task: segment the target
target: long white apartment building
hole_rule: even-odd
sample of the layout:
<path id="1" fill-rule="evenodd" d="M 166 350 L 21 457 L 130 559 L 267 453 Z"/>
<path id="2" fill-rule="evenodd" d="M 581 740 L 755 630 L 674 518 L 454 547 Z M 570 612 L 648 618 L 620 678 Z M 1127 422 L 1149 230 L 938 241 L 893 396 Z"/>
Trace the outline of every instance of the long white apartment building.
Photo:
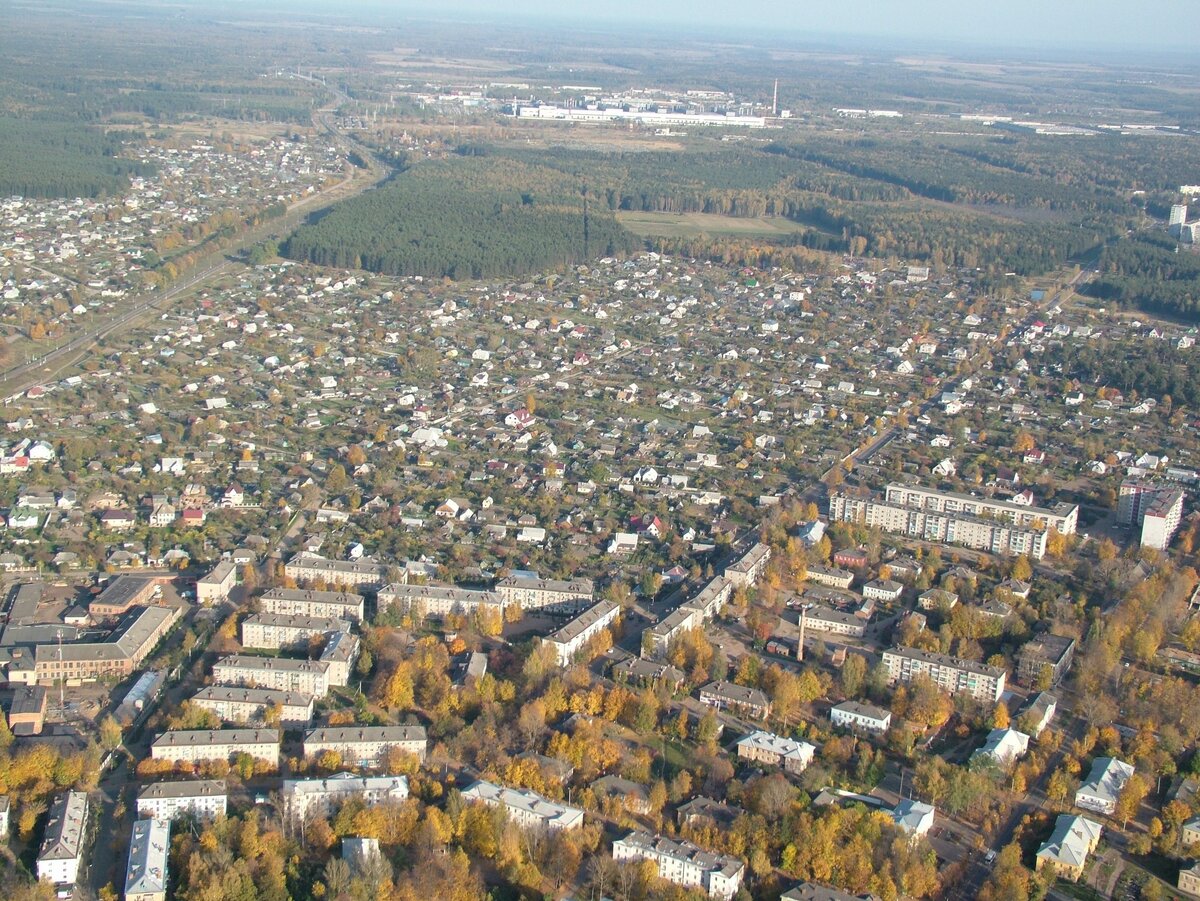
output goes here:
<path id="1" fill-rule="evenodd" d="M 343 763 L 348 766 L 367 767 L 378 767 L 386 763 L 388 752 L 394 748 L 423 761 L 427 750 L 427 736 L 425 727 L 418 725 L 382 726 L 357 726 L 315 727 L 305 734 L 303 748 L 305 758 L 312 759 L 327 751 L 333 751 L 340 755 Z"/>
<path id="2" fill-rule="evenodd" d="M 771 558 L 771 550 L 769 546 L 761 542 L 755 544 L 735 562 L 725 567 L 723 576 L 735 587 L 750 587 L 756 585 L 762 577 Z"/>
<path id="3" fill-rule="evenodd" d="M 223 658 L 214 665 L 213 672 L 214 682 L 225 685 L 253 686 L 278 690 L 297 692 L 319 698 L 326 697 L 331 683 L 329 676 L 330 665 L 326 662 L 249 656 L 245 655 L 232 655 Z"/>
<path id="4" fill-rule="evenodd" d="M 137 793 L 137 815 L 142 818 L 170 821 L 182 814 L 190 814 L 201 820 L 209 820 L 227 814 L 227 787 L 225 781 L 211 780 L 186 780 L 153 783 L 145 786 Z"/>
<path id="5" fill-rule="evenodd" d="M 364 599 L 361 595 L 343 592 L 280 588 L 271 588 L 259 598 L 261 612 L 268 613 L 342 619 L 347 619 L 358 622 L 364 619 Z"/>
<path id="6" fill-rule="evenodd" d="M 736 858 L 706 851 L 688 841 L 673 840 L 643 832 L 633 832 L 613 843 L 613 860 L 617 862 L 651 860 L 657 865 L 660 878 L 685 887 L 703 889 L 710 897 L 727 901 L 738 892 L 744 872 L 744 863 Z"/>
<path id="7" fill-rule="evenodd" d="M 322 582 L 329 586 L 362 586 L 377 587 L 383 583 L 386 569 L 382 564 L 364 561 L 348 561 L 334 560 L 310 553 L 301 553 L 293 557 L 285 566 L 285 574 L 299 582 Z"/>
<path id="8" fill-rule="evenodd" d="M 1001 668 L 923 650 L 897 647 L 883 652 L 882 661 L 890 684 L 907 683 L 919 676 L 927 677 L 940 688 L 950 694 L 964 693 L 982 701 L 996 703 L 1002 695 L 1006 679 L 1006 671 Z"/>
<path id="9" fill-rule="evenodd" d="M 216 730 L 177 730 L 164 732 L 157 737 L 151 745 L 151 758 L 176 762 L 196 762 L 226 760 L 243 753 L 278 766 L 280 754 L 280 734 L 278 729 L 220 729 Z"/>
<path id="10" fill-rule="evenodd" d="M 503 600 L 506 605 L 517 604 L 524 610 L 540 609 L 549 607 L 564 610 L 580 610 L 594 603 L 594 583 L 589 579 L 564 580 L 542 579 L 531 576 L 514 574 L 498 581 L 495 586 L 495 591 Z"/>
<path id="11" fill-rule="evenodd" d="M 836 493 L 830 497 L 830 520 L 859 523 L 891 533 L 931 542 L 958 544 L 970 548 L 1003 555 L 1025 555 L 1033 559 L 1045 557 L 1049 533 L 1045 529 L 959 512 L 941 512 L 868 498 Z"/>
<path id="12" fill-rule="evenodd" d="M 380 589 L 377 596 L 379 609 L 384 610 L 393 608 L 424 617 L 444 618 L 448 615 L 472 616 L 481 610 L 503 611 L 508 604 L 499 592 L 458 588 L 453 586 L 421 584 L 392 583 Z"/>
<path id="13" fill-rule="evenodd" d="M 601 601 L 571 621 L 541 640 L 555 649 L 558 665 L 564 667 L 570 665 L 574 660 L 576 654 L 583 649 L 592 638 L 600 633 L 619 616 L 621 609 L 619 605 L 609 601 Z"/>
<path id="14" fill-rule="evenodd" d="M 349 630 L 349 620 L 334 618 L 314 617 L 298 614 L 257 613 L 248 617 L 241 623 L 241 642 L 244 647 L 276 650 L 288 648 L 307 648 L 314 638 L 323 638 L 329 633 Z"/>
<path id="15" fill-rule="evenodd" d="M 240 724 L 263 724 L 268 716 L 278 715 L 278 724 L 284 728 L 300 728 L 309 726 L 313 717 L 314 699 L 309 695 L 291 691 L 238 686 L 212 685 L 203 688 L 189 699 L 194 706 L 214 712 L 224 721 Z"/>
<path id="16" fill-rule="evenodd" d="M 60 887 L 74 886 L 77 881 L 86 841 L 86 830 L 88 819 L 88 793 L 81 791 L 67 791 L 56 795 L 52 801 L 36 864 L 38 879 L 50 882 Z"/>
<path id="17" fill-rule="evenodd" d="M 295 821 L 303 821 L 310 816 L 329 817 L 350 798 L 360 799 L 368 806 L 391 801 L 400 802 L 410 797 L 407 776 L 361 776 L 346 772 L 341 772 L 322 779 L 291 779 L 282 781 L 281 794 L 284 815 Z"/>
<path id="18" fill-rule="evenodd" d="M 577 828 L 583 824 L 584 810 L 552 801 L 529 789 L 513 789 L 482 780 L 473 783 L 462 792 L 462 799 L 469 803 L 477 802 L 505 809 L 510 819 L 523 828 L 543 828 L 552 830 Z"/>
<path id="19" fill-rule="evenodd" d="M 1023 527 L 1054 529 L 1064 535 L 1074 534 L 1077 528 L 1078 505 L 1059 504 L 1052 508 L 1047 508 L 979 497 L 969 494 L 891 483 L 885 489 L 886 503 L 913 509 L 921 509 L 932 512 L 990 518 Z"/>
<path id="20" fill-rule="evenodd" d="M 125 885 L 125 901 L 165 901 L 168 875 L 168 859 L 170 835 L 170 820 L 140 819 L 134 823 L 128 852 Z"/>

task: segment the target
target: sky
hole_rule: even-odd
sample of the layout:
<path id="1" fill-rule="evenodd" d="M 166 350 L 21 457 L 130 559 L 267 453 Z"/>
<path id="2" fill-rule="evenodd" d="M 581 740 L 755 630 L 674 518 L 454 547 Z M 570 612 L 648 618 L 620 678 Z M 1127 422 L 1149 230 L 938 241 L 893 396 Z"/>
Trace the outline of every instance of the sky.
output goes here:
<path id="1" fill-rule="evenodd" d="M 1193 4 L 1178 0 L 944 0 L 673 0 L 309 0 L 308 4 L 343 9 L 358 4 L 378 10 L 526 18 L 539 17 L 593 21 L 599 24 L 650 22 L 675 23 L 689 31 L 700 25 L 823 37 L 845 36 L 938 43 L 961 41 L 977 45 L 1082 47 L 1089 46 L 1142 50 L 1159 46 L 1176 50 L 1192 47 L 1200 58 L 1193 22 Z"/>

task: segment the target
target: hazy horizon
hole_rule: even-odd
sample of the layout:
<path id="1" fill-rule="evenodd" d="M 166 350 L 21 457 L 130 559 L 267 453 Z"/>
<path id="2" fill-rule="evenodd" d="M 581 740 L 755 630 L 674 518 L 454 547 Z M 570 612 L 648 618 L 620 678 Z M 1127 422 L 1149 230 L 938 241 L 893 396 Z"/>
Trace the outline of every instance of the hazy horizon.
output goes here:
<path id="1" fill-rule="evenodd" d="M 1151 0 L 1137 5 L 1113 0 L 1062 0 L 1048 7 L 1032 0 L 1014 0 L 988 7 L 941 0 L 912 0 L 904 4 L 874 0 L 839 6 L 789 0 L 749 0 L 735 5 L 717 0 L 662 0 L 650 4 L 627 0 L 610 0 L 598 5 L 566 4 L 552 0 L 346 0 L 304 0 L 283 4 L 268 0 L 263 4 L 337 15 L 367 13 L 385 23 L 390 17 L 408 15 L 458 17 L 473 16 L 514 21 L 541 19 L 561 23 L 593 23 L 598 26 L 631 25 L 676 26 L 687 32 L 727 29 L 749 33 L 766 31 L 776 35 L 822 41 L 856 39 L 889 43 L 912 41 L 914 46 L 958 44 L 980 47 L 1080 50 L 1103 47 L 1113 51 L 1190 51 L 1196 42 L 1188 29 L 1180 28 L 1181 4 L 1164 0 Z"/>

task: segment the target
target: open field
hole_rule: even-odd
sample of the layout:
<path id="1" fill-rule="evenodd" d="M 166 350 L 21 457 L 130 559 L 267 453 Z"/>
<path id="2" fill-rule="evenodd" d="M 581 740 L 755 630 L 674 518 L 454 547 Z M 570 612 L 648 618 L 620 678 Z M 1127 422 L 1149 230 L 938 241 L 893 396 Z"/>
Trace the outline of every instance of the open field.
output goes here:
<path id="1" fill-rule="evenodd" d="M 806 231 L 806 226 L 781 217 L 767 217 L 737 218 L 713 214 L 695 213 L 617 212 L 617 219 L 622 226 L 639 236 L 688 237 L 700 235 L 713 236 L 725 235 L 743 237 L 776 237 Z"/>

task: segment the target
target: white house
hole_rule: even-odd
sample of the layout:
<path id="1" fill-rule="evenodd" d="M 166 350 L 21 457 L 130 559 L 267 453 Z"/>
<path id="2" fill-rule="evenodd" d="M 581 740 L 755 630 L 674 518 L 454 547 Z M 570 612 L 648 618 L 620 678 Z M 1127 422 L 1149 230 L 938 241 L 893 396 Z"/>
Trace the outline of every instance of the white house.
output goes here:
<path id="1" fill-rule="evenodd" d="M 1007 767 L 1023 756 L 1027 752 L 1030 736 L 1011 728 L 997 728 L 990 732 L 984 746 L 976 750 L 972 755 L 972 759 L 992 758 L 1000 767 Z"/>
<path id="2" fill-rule="evenodd" d="M 1112 757 L 1101 757 L 1095 759 L 1088 778 L 1077 790 L 1075 800 L 1076 806 L 1108 815 L 1114 814 L 1118 796 L 1134 773 L 1134 766 Z"/>
<path id="3" fill-rule="evenodd" d="M 892 716 L 890 712 L 880 707 L 851 700 L 840 703 L 831 708 L 830 714 L 832 726 L 858 732 L 862 732 L 880 735 L 886 733 L 890 726 Z"/>
<path id="4" fill-rule="evenodd" d="M 927 834 L 933 828 L 935 817 L 935 808 L 928 804 L 910 799 L 902 799 L 896 806 L 892 813 L 893 819 L 898 828 L 908 833 L 914 838 Z"/>

